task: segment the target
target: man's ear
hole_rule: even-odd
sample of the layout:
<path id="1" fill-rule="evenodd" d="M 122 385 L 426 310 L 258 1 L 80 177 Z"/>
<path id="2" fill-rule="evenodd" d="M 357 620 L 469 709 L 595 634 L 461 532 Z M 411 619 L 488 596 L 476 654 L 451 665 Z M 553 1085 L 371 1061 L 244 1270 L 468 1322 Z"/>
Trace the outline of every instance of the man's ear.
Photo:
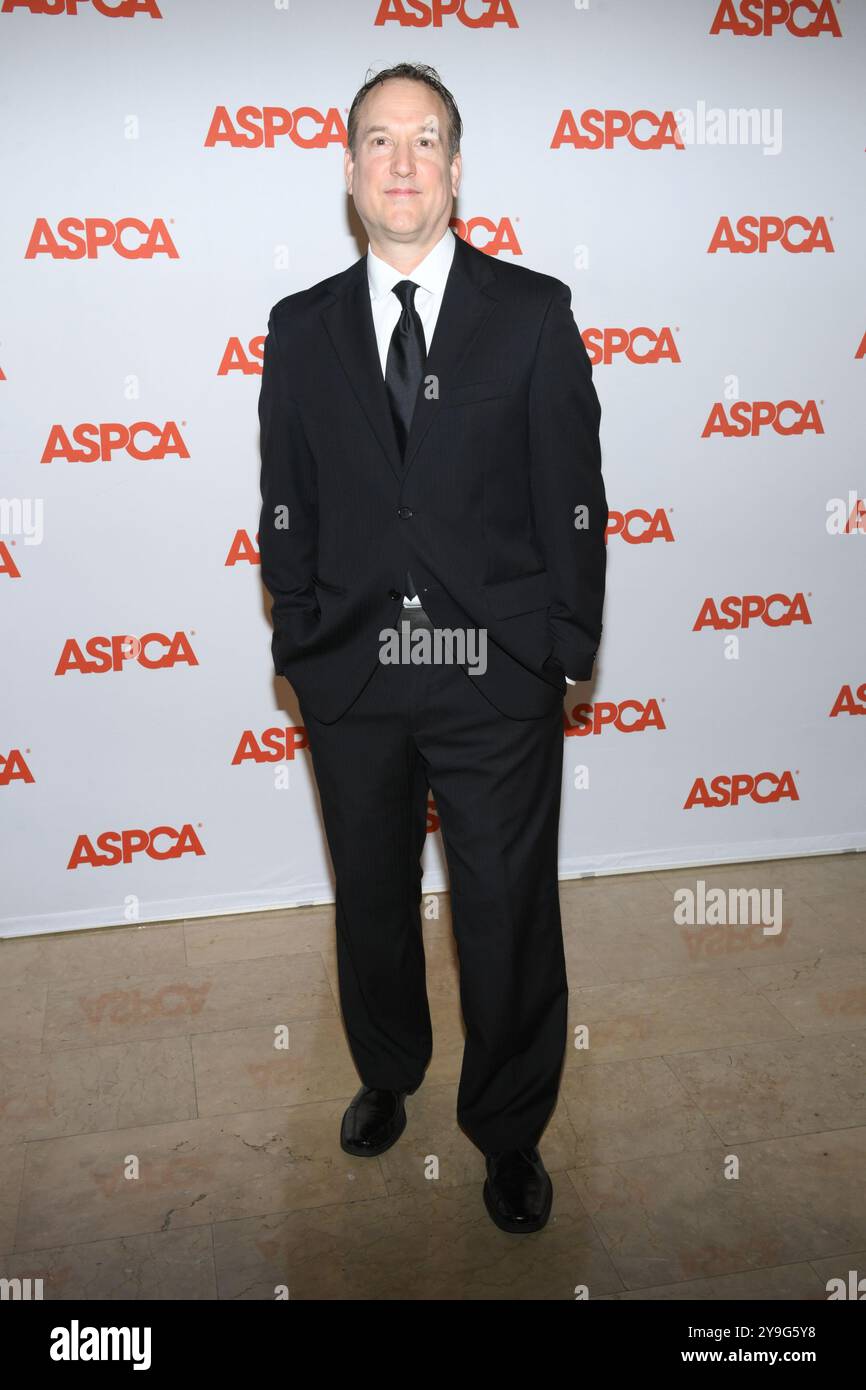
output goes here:
<path id="1" fill-rule="evenodd" d="M 344 175 L 346 182 L 347 193 L 351 193 L 351 187 L 353 168 L 353 162 L 350 150 L 347 146 L 344 152 Z"/>
<path id="2" fill-rule="evenodd" d="M 452 192 L 456 197 L 462 177 L 462 157 L 458 151 L 451 163 L 451 174 Z"/>

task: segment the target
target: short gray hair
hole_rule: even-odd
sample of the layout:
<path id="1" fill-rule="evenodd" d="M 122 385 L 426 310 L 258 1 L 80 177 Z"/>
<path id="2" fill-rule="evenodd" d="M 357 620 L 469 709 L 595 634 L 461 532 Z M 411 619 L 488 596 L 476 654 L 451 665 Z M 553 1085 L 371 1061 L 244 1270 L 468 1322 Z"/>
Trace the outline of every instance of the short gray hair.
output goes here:
<path id="1" fill-rule="evenodd" d="M 428 65 L 417 63 L 401 63 L 370 76 L 355 95 L 349 111 L 347 123 L 347 144 L 353 160 L 356 156 L 356 145 L 360 108 L 368 92 L 376 86 L 393 79 L 405 79 L 424 83 L 439 96 L 445 106 L 448 118 L 448 149 L 450 162 L 459 151 L 463 130 L 462 121 L 455 101 L 451 93 L 444 85 L 435 69 Z"/>

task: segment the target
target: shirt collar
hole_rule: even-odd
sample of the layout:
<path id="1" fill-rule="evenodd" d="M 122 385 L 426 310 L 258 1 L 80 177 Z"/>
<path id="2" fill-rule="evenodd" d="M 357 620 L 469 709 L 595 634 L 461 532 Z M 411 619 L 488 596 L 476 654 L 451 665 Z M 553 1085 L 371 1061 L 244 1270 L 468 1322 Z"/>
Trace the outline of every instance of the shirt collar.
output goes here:
<path id="1" fill-rule="evenodd" d="M 410 279 L 422 288 L 434 294 L 443 292 L 454 255 L 455 239 L 452 229 L 447 227 L 442 237 L 419 264 L 408 275 L 401 272 L 379 257 L 369 247 L 367 253 L 367 272 L 371 298 L 377 300 L 389 294 L 395 285 L 404 279 Z"/>

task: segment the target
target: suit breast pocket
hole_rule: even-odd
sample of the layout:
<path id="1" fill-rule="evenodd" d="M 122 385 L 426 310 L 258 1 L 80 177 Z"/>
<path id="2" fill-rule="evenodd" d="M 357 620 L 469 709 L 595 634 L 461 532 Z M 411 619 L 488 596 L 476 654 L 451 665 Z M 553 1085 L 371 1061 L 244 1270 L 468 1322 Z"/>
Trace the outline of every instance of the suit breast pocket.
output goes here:
<path id="1" fill-rule="evenodd" d="M 440 393 L 440 402 L 443 407 L 466 405 L 498 398 L 507 395 L 511 384 L 509 378 L 500 376 L 469 382 L 462 382 L 443 386 Z"/>

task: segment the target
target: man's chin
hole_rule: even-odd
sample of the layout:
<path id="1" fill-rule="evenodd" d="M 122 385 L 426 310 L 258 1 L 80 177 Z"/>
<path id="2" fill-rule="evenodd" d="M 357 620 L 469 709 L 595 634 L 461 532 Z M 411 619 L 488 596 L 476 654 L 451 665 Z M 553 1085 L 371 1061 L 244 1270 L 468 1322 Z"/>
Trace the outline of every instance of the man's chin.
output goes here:
<path id="1" fill-rule="evenodd" d="M 389 229 L 398 230 L 415 230 L 423 220 L 419 210 L 403 208 L 390 208 L 386 221 L 386 225 Z"/>
<path id="2" fill-rule="evenodd" d="M 396 240 L 401 238 L 410 239 L 415 239 L 423 228 L 421 222 L 416 219 L 411 219 L 396 220 L 392 219 L 385 223 L 384 229 L 388 236 Z"/>

